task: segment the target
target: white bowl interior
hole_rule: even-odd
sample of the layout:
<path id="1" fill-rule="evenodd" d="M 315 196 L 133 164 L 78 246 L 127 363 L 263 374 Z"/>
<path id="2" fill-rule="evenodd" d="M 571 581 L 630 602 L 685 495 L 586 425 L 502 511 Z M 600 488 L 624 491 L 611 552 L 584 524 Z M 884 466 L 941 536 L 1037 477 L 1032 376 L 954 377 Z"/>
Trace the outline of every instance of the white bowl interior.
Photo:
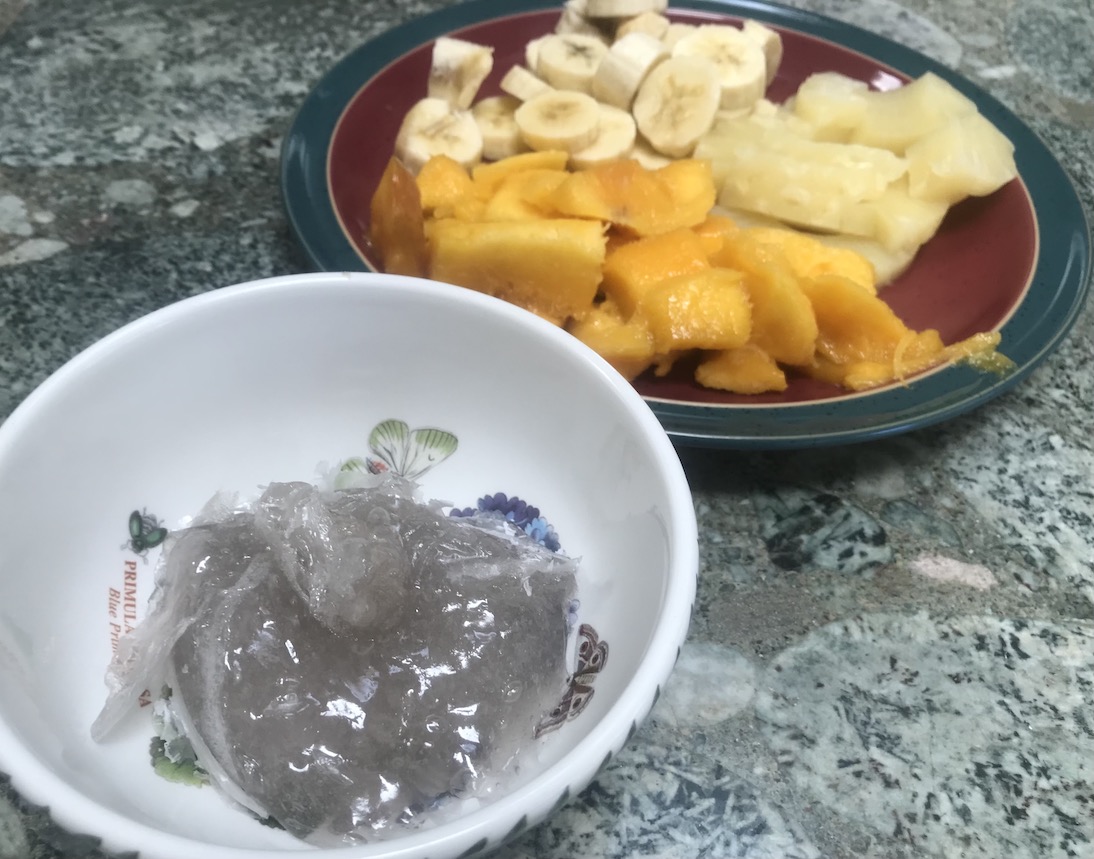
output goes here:
<path id="1" fill-rule="evenodd" d="M 369 454 L 367 433 L 384 418 L 450 430 L 460 439 L 457 452 L 422 478 L 423 495 L 470 507 L 480 495 L 502 491 L 536 504 L 557 529 L 565 552 L 581 557 L 581 614 L 610 645 L 610 657 L 587 711 L 542 741 L 543 774 L 463 821 L 390 843 L 351 849 L 346 855 L 451 855 L 484 837 L 494 843 L 523 813 L 531 823 L 545 815 L 562 790 L 578 791 L 651 705 L 683 639 L 694 593 L 695 527 L 689 494 L 672 447 L 641 400 L 608 366 L 560 331 L 516 309 L 465 290 L 388 276 L 329 274 L 282 278 L 213 292 L 165 309 L 121 330 L 73 360 L 30 397 L 0 429 L 0 768 L 13 774 L 16 785 L 74 829 L 103 837 L 116 849 L 139 849 L 142 857 L 255 856 L 308 848 L 229 807 L 210 788 L 196 789 L 164 781 L 149 766 L 150 721 L 146 710 L 133 715 L 116 738 L 97 745 L 88 730 L 105 697 L 103 674 L 111 653 L 111 623 L 121 623 L 128 609 L 142 615 L 154 573 L 156 549 L 143 561 L 126 545 L 128 514 L 140 508 L 179 528 L 216 490 L 231 489 L 247 497 L 272 480 L 315 479 L 321 464 Z"/>

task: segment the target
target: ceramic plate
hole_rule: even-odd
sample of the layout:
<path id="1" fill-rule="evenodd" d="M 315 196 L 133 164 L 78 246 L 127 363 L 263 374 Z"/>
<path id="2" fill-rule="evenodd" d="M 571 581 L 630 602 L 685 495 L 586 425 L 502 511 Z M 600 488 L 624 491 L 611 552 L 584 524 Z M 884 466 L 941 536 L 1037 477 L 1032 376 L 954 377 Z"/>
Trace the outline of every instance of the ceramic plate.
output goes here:
<path id="1" fill-rule="evenodd" d="M 911 430 L 967 412 L 1016 385 L 1062 341 L 1082 305 L 1090 283 L 1090 240 L 1082 207 L 1065 172 L 1037 136 L 1009 110 L 973 84 L 924 55 L 866 31 L 815 14 L 760 2 L 684 0 L 673 4 L 672 17 L 686 22 L 760 20 L 781 31 L 785 58 L 767 96 L 778 102 L 791 94 L 810 72 L 837 70 L 883 89 L 933 70 L 975 101 L 981 112 L 1014 142 L 1020 177 L 990 197 L 965 200 L 951 210 L 938 234 L 923 248 L 910 268 L 883 291 L 886 300 L 911 328 L 937 328 L 947 343 L 989 329 L 1002 329 L 1002 351 L 1016 363 L 1016 370 L 1003 377 L 961 366 L 943 367 L 909 381 L 854 395 L 813 380 L 796 377 L 782 394 L 743 396 L 707 390 L 693 383 L 686 365 L 664 378 L 640 377 L 634 383 L 677 443 L 740 448 L 788 448 L 861 441 Z M 402 115 L 425 91 L 433 39 L 447 33 L 495 47 L 495 68 L 480 94 L 496 94 L 498 80 L 510 66 L 523 60 L 524 43 L 553 29 L 561 4 L 542 0 L 477 0 L 443 9 L 394 29 L 353 51 L 328 73 L 303 104 L 283 145 L 282 189 L 292 227 L 313 263 L 324 270 L 358 270 L 376 267 L 367 241 L 369 200 L 392 150 Z"/>

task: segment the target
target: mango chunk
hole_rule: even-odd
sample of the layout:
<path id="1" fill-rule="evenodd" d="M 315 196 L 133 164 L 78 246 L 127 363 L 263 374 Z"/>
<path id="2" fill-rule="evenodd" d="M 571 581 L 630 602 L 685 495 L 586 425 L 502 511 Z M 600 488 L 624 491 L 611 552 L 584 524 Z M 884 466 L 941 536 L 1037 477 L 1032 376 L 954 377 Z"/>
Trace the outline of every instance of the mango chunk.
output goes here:
<path id="1" fill-rule="evenodd" d="M 654 362 L 654 349 L 653 338 L 645 319 L 637 315 L 625 320 L 619 309 L 608 299 L 568 326 L 570 332 L 600 355 L 630 382 L 649 367 Z"/>
<path id="2" fill-rule="evenodd" d="M 370 202 L 370 239 L 385 272 L 414 276 L 424 276 L 427 271 L 426 242 L 421 197 L 414 175 L 396 158 L 391 157 Z"/>
<path id="3" fill-rule="evenodd" d="M 446 219 L 429 222 L 426 232 L 430 253 L 430 274 L 434 279 L 470 288 L 501 298 L 533 312 L 557 324 L 587 311 L 597 294 L 605 252 L 604 226 L 599 222 L 564 219 L 531 221 L 471 222 Z"/>
<path id="4" fill-rule="evenodd" d="M 692 228 L 693 232 L 700 238 L 709 258 L 716 255 L 723 247 L 728 239 L 739 231 L 739 227 L 733 219 L 724 215 L 710 214 L 703 221 Z"/>
<path id="5" fill-rule="evenodd" d="M 825 275 L 800 281 L 801 286 L 813 307 L 819 331 L 816 342 L 817 354 L 835 363 L 844 364 L 866 361 L 892 365 L 896 349 L 909 330 L 889 306 L 853 281 L 837 275 Z"/>
<path id="6" fill-rule="evenodd" d="M 510 174 L 503 179 L 495 192 L 486 203 L 481 216 L 483 220 L 535 220 L 549 217 L 553 214 L 549 204 L 550 195 L 568 176 L 565 170 L 543 169 L 538 168 Z"/>
<path id="7" fill-rule="evenodd" d="M 748 341 L 751 330 L 751 313 L 742 273 L 728 269 L 711 268 L 705 270 L 668 279 L 650 289 L 641 299 L 638 312 L 647 319 L 657 353 L 667 353 L 687 349 L 729 349 L 744 345 Z"/>
<path id="8" fill-rule="evenodd" d="M 565 216 L 603 220 L 627 229 L 640 236 L 650 236 L 702 223 L 715 201 L 715 189 L 709 165 L 706 161 L 690 160 L 675 161 L 657 170 L 646 170 L 635 160 L 620 160 L 599 165 L 574 173 L 556 190 L 551 202 L 558 213 Z"/>
<path id="9" fill-rule="evenodd" d="M 741 347 L 720 351 L 700 363 L 695 370 L 696 381 L 705 387 L 741 394 L 753 394 L 784 391 L 788 386 L 785 374 L 767 352 L 752 344 L 747 344 Z"/>
<path id="10" fill-rule="evenodd" d="M 602 288 L 605 294 L 615 302 L 625 318 L 633 314 L 646 293 L 656 285 L 671 278 L 708 269 L 710 265 L 703 242 L 693 231 L 681 228 L 670 232 L 635 240 L 617 246 L 607 255 L 604 266 Z"/>
<path id="11" fill-rule="evenodd" d="M 801 364 L 811 360 L 815 350 L 818 328 L 813 306 L 786 261 L 779 247 L 750 239 L 747 230 L 729 236 L 721 251 L 712 258 L 715 265 L 723 266 L 742 272 L 752 311 L 752 342 L 776 360 L 790 364 Z"/>
<path id="12" fill-rule="evenodd" d="M 471 174 L 476 196 L 483 200 L 488 200 L 495 193 L 506 178 L 514 174 L 530 170 L 565 170 L 569 157 L 568 153 L 560 150 L 545 150 L 518 154 L 495 162 L 478 164 L 472 170 Z"/>
<path id="13" fill-rule="evenodd" d="M 863 256 L 853 250 L 826 245 L 816 238 L 794 230 L 765 227 L 753 227 L 746 230 L 741 239 L 765 243 L 780 248 L 794 275 L 799 278 L 806 278 L 829 274 L 839 274 L 862 285 L 872 292 L 876 292 L 876 277 L 873 265 Z"/>
<path id="14" fill-rule="evenodd" d="M 473 194 L 473 185 L 469 171 L 449 156 L 441 155 L 429 159 L 423 166 L 416 177 L 416 181 L 421 197 L 421 207 L 427 215 L 438 209 L 453 209 L 461 200 Z"/>

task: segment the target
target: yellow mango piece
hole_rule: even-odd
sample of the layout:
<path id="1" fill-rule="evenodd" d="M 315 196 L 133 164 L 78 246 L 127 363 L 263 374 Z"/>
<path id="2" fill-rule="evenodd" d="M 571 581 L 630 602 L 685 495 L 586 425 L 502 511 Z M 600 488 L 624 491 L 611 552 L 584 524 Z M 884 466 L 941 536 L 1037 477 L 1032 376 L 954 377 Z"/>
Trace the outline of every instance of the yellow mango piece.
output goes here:
<path id="1" fill-rule="evenodd" d="M 370 202 L 370 224 L 369 239 L 380 260 L 382 269 L 389 273 L 417 276 L 426 274 L 426 242 L 420 193 L 413 174 L 397 158 L 391 157 Z"/>
<path id="2" fill-rule="evenodd" d="M 467 169 L 450 157 L 445 155 L 432 156 L 423 166 L 415 179 L 421 196 L 421 207 L 427 215 L 437 209 L 452 209 L 463 199 L 471 195 L 473 187 L 471 176 Z"/>
<path id="3" fill-rule="evenodd" d="M 570 154 L 560 150 L 543 150 L 545 151 L 528 152 L 508 157 L 494 162 L 477 164 L 472 170 L 471 174 L 476 196 L 483 200 L 488 200 L 497 190 L 505 178 L 513 174 L 531 170 L 565 170 Z"/>
<path id="4" fill-rule="evenodd" d="M 657 353 L 666 353 L 686 349 L 729 349 L 744 345 L 748 341 L 751 330 L 751 312 L 743 275 L 734 270 L 710 268 L 705 270 L 668 279 L 653 287 L 642 297 L 638 312 L 647 319 Z"/>
<path id="5" fill-rule="evenodd" d="M 872 292 L 876 292 L 876 277 L 873 265 L 863 256 L 850 249 L 827 246 L 815 238 L 795 230 L 766 227 L 753 227 L 746 230 L 743 239 L 771 244 L 780 248 L 795 277 L 815 277 L 827 274 L 837 274 L 859 283 Z"/>
<path id="6" fill-rule="evenodd" d="M 784 391 L 787 386 L 785 374 L 771 356 L 752 343 L 737 348 L 720 351 L 700 363 L 695 370 L 695 379 L 701 386 L 743 394 L 753 394 Z"/>
<path id="7" fill-rule="evenodd" d="M 910 331 L 885 302 L 865 290 L 858 284 L 839 275 L 825 275 L 820 277 L 801 279 L 800 285 L 812 304 L 819 330 L 817 341 L 817 354 L 837 364 L 849 364 L 859 362 L 874 362 L 892 367 L 897 348 Z"/>
<path id="8" fill-rule="evenodd" d="M 709 258 L 722 250 L 727 238 L 739 231 L 738 225 L 730 218 L 723 215 L 709 214 L 703 221 L 692 228 L 693 232 L 700 238 Z"/>
<path id="9" fill-rule="evenodd" d="M 656 170 L 646 170 L 635 160 L 621 160 L 598 165 L 573 173 L 555 192 L 550 202 L 561 215 L 602 220 L 627 229 L 640 236 L 650 236 L 702 223 L 714 202 L 715 189 L 708 162 L 691 160 L 676 161 Z"/>
<path id="10" fill-rule="evenodd" d="M 533 220 L 551 217 L 553 213 L 549 205 L 550 195 L 569 175 L 566 171 L 536 168 L 507 175 L 486 203 L 481 215 L 483 220 Z"/>
<path id="11" fill-rule="evenodd" d="M 482 220 L 486 209 L 486 202 L 476 196 L 472 195 L 460 199 L 454 205 L 442 207 L 434 210 L 433 217 L 437 219 L 444 218 L 453 218 L 464 221 L 473 222 Z"/>
<path id="12" fill-rule="evenodd" d="M 430 278 L 471 288 L 506 300 L 558 324 L 589 310 L 597 293 L 605 252 L 604 226 L 598 222 L 560 219 L 502 222 L 469 222 L 448 219 L 427 222 L 426 231 L 430 254 Z"/>
<path id="13" fill-rule="evenodd" d="M 693 226 L 701 223 L 708 218 L 710 211 L 716 202 L 717 188 L 714 182 L 710 163 L 706 160 L 694 159 L 679 159 L 671 162 L 655 171 L 658 178 L 669 187 L 675 210 L 672 225 L 668 225 L 659 230 L 671 229 L 677 226 Z"/>
<path id="14" fill-rule="evenodd" d="M 580 318 L 571 322 L 568 331 L 599 354 L 629 381 L 638 376 L 652 364 L 654 359 L 653 339 L 644 317 L 634 316 L 625 320 L 619 309 L 608 299 L 596 306 Z"/>
<path id="15" fill-rule="evenodd" d="M 656 285 L 670 278 L 710 268 L 705 248 L 699 237 L 689 229 L 680 229 L 631 241 L 613 248 L 607 256 L 604 264 L 602 289 L 620 310 L 625 318 L 634 313 L 645 294 Z"/>
<path id="16" fill-rule="evenodd" d="M 752 310 L 752 342 L 777 361 L 790 364 L 808 363 L 815 352 L 818 326 L 812 303 L 801 287 L 779 247 L 750 239 L 748 229 L 728 235 L 722 250 L 712 257 L 713 264 L 743 272 Z"/>

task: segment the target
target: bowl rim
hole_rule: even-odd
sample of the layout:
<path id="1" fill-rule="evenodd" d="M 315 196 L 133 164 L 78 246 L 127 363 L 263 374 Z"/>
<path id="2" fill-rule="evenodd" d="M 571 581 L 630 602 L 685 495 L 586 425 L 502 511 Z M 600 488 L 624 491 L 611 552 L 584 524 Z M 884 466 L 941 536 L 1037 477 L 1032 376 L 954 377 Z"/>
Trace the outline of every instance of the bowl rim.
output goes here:
<path id="1" fill-rule="evenodd" d="M 176 301 L 120 327 L 73 356 L 34 389 L 0 425 L 0 476 L 10 449 L 32 427 L 40 412 L 58 399 L 87 368 L 120 347 L 149 336 L 183 318 L 215 312 L 222 306 L 260 300 L 275 293 L 361 290 L 413 291 L 419 299 L 475 306 L 480 313 L 516 326 L 551 349 L 577 354 L 632 419 L 658 465 L 659 481 L 667 488 L 665 525 L 676 538 L 671 545 L 662 608 L 633 678 L 597 724 L 561 758 L 516 789 L 459 819 L 379 842 L 328 849 L 323 852 L 348 859 L 410 859 L 426 853 L 450 855 L 498 846 L 506 839 L 497 832 L 516 833 L 521 818 L 530 825 L 537 823 L 570 795 L 571 784 L 583 788 L 632 735 L 653 706 L 678 657 L 689 627 L 695 597 L 699 562 L 697 524 L 690 488 L 677 452 L 654 413 L 632 386 L 595 352 L 554 325 L 529 312 L 479 292 L 414 277 L 366 272 L 322 272 L 262 278 L 216 289 Z M 74 832 L 101 837 L 103 850 L 138 850 L 142 857 L 242 859 L 279 859 L 295 852 L 291 849 L 229 847 L 170 833 L 98 803 L 94 797 L 72 785 L 31 752 L 0 711 L 0 769 L 10 776 L 12 786 L 31 802 L 48 806 L 54 821 Z"/>

